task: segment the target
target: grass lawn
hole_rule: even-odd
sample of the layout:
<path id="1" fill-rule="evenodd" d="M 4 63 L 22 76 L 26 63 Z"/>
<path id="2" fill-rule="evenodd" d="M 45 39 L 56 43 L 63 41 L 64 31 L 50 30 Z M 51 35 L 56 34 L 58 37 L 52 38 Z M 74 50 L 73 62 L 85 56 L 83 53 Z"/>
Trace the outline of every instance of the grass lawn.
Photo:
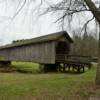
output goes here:
<path id="1" fill-rule="evenodd" d="M 0 73 L 0 100 L 89 100 L 90 97 L 100 97 L 100 88 L 99 86 L 95 86 L 95 80 L 96 70 L 96 66 L 93 66 L 92 68 L 84 73 L 80 74 L 60 73 L 55 73 L 37 74 L 31 74 L 33 73 L 28 74 L 15 72 L 7 73 Z M 17 67 L 16 68 L 32 70 L 36 70 L 38 69 L 38 65 L 37 64 L 27 63 L 17 62 L 13 62 L 13 65 Z"/>
<path id="2" fill-rule="evenodd" d="M 35 73 L 39 72 L 39 64 L 34 63 L 30 62 L 12 62 L 13 67 L 15 67 L 17 71 L 24 73 Z"/>

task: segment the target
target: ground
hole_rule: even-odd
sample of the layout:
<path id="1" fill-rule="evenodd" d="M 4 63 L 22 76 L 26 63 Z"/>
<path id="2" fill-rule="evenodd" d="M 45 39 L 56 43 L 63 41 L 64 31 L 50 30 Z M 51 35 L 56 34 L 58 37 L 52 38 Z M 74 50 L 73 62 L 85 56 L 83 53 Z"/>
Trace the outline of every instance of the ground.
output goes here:
<path id="1" fill-rule="evenodd" d="M 18 71 L 26 72 L 26 70 L 27 70 L 32 73 L 22 73 L 16 72 L 4 73 L 0 73 L 0 100 L 89 100 L 91 98 L 97 98 L 93 100 L 100 100 L 100 87 L 95 85 L 96 65 L 95 65 L 89 70 L 88 70 L 84 73 L 79 74 L 67 73 L 45 73 L 47 74 L 39 73 L 35 73 L 38 72 L 38 65 L 36 64 L 31 63 L 13 62 L 13 66 L 17 68 Z"/>

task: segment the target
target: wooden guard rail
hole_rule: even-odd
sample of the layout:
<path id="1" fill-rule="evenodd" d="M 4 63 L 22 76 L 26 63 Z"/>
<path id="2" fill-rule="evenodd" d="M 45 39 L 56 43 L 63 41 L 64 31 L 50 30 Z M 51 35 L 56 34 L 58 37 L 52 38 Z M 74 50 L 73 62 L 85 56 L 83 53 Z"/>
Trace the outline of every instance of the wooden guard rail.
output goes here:
<path id="1" fill-rule="evenodd" d="M 56 57 L 56 61 L 61 62 L 68 62 L 72 63 L 70 62 L 75 63 L 85 63 L 86 64 L 91 63 L 91 56 L 79 56 L 73 55 L 61 54 L 57 54 Z"/>

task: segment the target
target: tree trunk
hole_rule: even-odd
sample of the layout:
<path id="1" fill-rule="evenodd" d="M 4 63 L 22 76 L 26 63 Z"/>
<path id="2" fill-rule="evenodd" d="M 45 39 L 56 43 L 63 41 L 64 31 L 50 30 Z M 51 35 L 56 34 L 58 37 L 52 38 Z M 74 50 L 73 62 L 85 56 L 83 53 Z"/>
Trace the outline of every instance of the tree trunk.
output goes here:
<path id="1" fill-rule="evenodd" d="M 99 31 L 99 36 L 98 49 L 98 62 L 96 75 L 96 84 L 99 85 L 100 85 L 100 33 Z M 100 27 L 99 26 L 99 28 L 100 28 Z M 100 29 L 99 30 L 100 32 Z"/>
<path id="2" fill-rule="evenodd" d="M 92 13 L 94 17 L 97 21 L 99 24 L 100 26 L 100 11 L 95 5 L 92 0 L 84 0 L 87 5 Z"/>
<path id="3" fill-rule="evenodd" d="M 100 11 L 95 5 L 92 1 L 93 0 L 84 0 L 87 5 L 91 11 L 93 15 L 97 21 L 99 25 L 99 29 L 100 27 Z M 99 37 L 98 50 L 98 63 L 97 67 L 96 80 L 96 84 L 99 85 L 100 85 L 100 32 L 99 33 Z M 100 31 L 100 29 L 98 30 Z"/>

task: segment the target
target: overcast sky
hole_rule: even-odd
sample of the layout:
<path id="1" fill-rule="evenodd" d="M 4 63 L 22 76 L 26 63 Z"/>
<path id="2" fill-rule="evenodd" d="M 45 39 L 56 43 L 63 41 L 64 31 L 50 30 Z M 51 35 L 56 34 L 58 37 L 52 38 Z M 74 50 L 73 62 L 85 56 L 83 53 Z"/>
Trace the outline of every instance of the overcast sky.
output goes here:
<path id="1" fill-rule="evenodd" d="M 54 32 L 60 31 L 62 30 L 57 23 L 54 23 L 55 19 L 56 21 L 57 16 L 49 15 L 50 14 L 41 17 L 37 19 L 36 13 L 37 14 L 34 10 L 31 10 L 36 7 L 38 3 L 32 2 L 34 3 L 29 6 L 31 7 L 27 7 L 27 4 L 25 7 L 11 22 L 12 15 L 13 16 L 15 11 L 16 11 L 18 4 L 18 2 L 15 2 L 17 0 L 12 1 L 14 0 L 7 0 L 5 3 L 3 0 L 0 0 L 0 10 L 1 8 L 0 17 L 0 45 L 3 45 L 9 43 L 13 40 L 22 39 L 31 38 L 47 34 Z M 85 24 L 84 17 L 86 21 L 87 20 L 87 16 L 89 16 L 90 18 L 91 14 L 89 13 L 84 13 L 84 14 L 80 19 L 81 21 L 79 22 L 76 15 L 75 19 L 77 20 L 73 20 L 73 24 L 74 23 L 72 27 L 75 28 L 79 23 L 80 27 L 84 22 Z M 71 32 L 70 29 L 66 27 L 66 29 L 71 36 Z M 91 25 L 92 29 L 94 27 L 93 25 L 94 23 L 93 22 L 91 23 L 92 27 Z M 34 8 L 33 6 L 34 4 Z M 85 14 L 85 18 L 84 16 Z"/>

